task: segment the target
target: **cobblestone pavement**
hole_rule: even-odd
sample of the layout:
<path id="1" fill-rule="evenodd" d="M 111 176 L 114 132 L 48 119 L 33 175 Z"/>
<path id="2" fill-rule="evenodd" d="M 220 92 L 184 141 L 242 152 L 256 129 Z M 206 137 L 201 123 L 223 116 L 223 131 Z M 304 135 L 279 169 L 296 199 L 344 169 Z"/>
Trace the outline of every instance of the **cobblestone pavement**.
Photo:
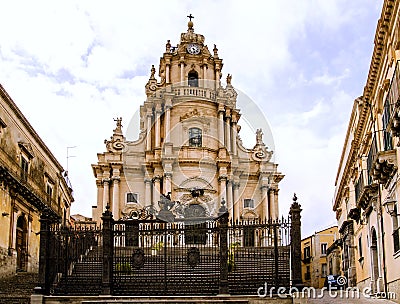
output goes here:
<path id="1" fill-rule="evenodd" d="M 328 291 L 321 292 L 321 290 L 318 290 L 316 296 L 312 298 L 306 299 L 299 299 L 293 303 L 306 304 L 327 304 L 331 303 L 344 304 L 369 304 L 373 303 L 382 304 L 395 304 L 394 300 L 383 299 L 370 297 L 366 297 L 360 293 L 360 294 L 353 292 L 338 291 L 334 290 L 329 293 Z M 393 297 L 396 295 L 389 295 Z"/>

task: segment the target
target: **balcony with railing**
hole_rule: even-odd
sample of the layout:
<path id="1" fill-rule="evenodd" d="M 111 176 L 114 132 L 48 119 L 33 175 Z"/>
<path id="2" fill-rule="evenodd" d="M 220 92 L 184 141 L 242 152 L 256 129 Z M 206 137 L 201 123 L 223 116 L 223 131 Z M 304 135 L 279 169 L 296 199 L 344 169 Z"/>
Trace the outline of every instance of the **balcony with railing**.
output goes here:
<path id="1" fill-rule="evenodd" d="M 58 218 L 61 213 L 60 207 L 54 196 L 49 197 L 45 190 L 44 181 L 40 176 L 44 176 L 44 170 L 41 175 L 39 171 L 34 175 L 24 166 L 23 162 L 20 164 L 13 159 L 4 149 L 0 147 L 0 179 L 10 185 L 10 187 L 14 193 L 19 195 L 28 201 L 40 211 L 46 210 L 50 212 L 54 217 Z"/>
<path id="2" fill-rule="evenodd" d="M 355 185 L 355 189 L 356 207 L 358 211 L 354 210 L 353 213 L 358 219 L 352 218 L 358 221 L 361 215 L 361 209 L 364 210 L 364 214 L 369 214 L 372 209 L 372 203 L 375 198 L 377 198 L 378 192 L 378 183 L 374 182 L 368 173 L 368 170 L 363 170 L 359 176 Z"/>
<path id="3" fill-rule="evenodd" d="M 387 187 L 392 178 L 397 171 L 397 152 L 395 148 L 393 143 L 393 139 L 392 135 L 389 130 L 389 119 L 391 111 L 391 107 L 390 103 L 386 100 L 382 117 L 382 122 L 383 130 L 376 132 L 376 135 L 382 140 L 381 151 L 378 150 L 378 146 L 376 141 L 376 137 L 374 135 L 374 141 L 371 147 L 371 155 L 368 155 L 368 161 L 370 161 L 369 174 L 374 181 Z"/>

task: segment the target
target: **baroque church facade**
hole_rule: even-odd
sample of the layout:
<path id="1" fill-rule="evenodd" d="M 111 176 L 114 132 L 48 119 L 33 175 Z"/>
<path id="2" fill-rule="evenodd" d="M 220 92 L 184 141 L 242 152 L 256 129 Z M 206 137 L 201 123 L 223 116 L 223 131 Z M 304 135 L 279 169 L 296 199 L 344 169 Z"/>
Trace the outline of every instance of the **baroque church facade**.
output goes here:
<path id="1" fill-rule="evenodd" d="M 189 20 L 187 32 L 181 34 L 180 43 L 175 47 L 167 40 L 164 53 L 160 59 L 159 72 L 160 81 L 155 78 L 156 69 L 152 65 L 150 77 L 145 87 L 147 98 L 140 108 L 140 137 L 134 141 L 127 140 L 123 133 L 122 118 L 115 119 L 116 126 L 110 139 L 105 141 L 106 152 L 98 153 L 98 163 L 92 165 L 97 187 L 97 205 L 93 207 L 93 220 L 100 221 L 105 208 L 109 206 L 115 219 L 135 218 L 144 210 L 157 214 L 162 207 L 162 203 L 166 199 L 172 202 L 168 207 L 176 219 L 183 218 L 216 217 L 220 206 L 228 208 L 230 219 L 275 219 L 279 217 L 278 197 L 279 183 L 284 176 L 278 171 L 277 164 L 271 161 L 272 153 L 263 142 L 263 131 L 257 128 L 255 146 L 250 149 L 244 147 L 240 138 L 240 111 L 236 105 L 238 95 L 231 83 L 232 76 L 228 74 L 225 88 L 220 82 L 223 64 L 215 44 L 211 53 L 205 43 L 205 37 L 194 32 L 193 22 Z"/>

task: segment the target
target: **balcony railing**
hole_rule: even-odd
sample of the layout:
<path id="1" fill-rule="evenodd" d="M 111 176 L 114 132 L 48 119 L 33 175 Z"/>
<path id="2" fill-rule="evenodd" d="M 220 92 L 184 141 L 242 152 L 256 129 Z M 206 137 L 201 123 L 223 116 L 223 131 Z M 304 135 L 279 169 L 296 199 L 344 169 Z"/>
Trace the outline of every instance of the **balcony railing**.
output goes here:
<path id="1" fill-rule="evenodd" d="M 356 201 L 357 203 L 359 199 L 364 188 L 364 176 L 363 172 L 364 172 L 363 170 L 359 177 L 355 185 L 355 195 Z"/>
<path id="2" fill-rule="evenodd" d="M 196 87 L 183 86 L 181 87 L 175 87 L 174 86 L 173 91 L 177 97 L 183 96 L 188 97 L 197 97 L 203 99 L 208 99 L 214 101 L 216 100 L 216 96 L 217 96 L 215 89 Z"/>
<path id="3" fill-rule="evenodd" d="M 388 123 L 388 128 L 390 131 L 392 136 L 399 137 L 400 135 L 400 96 L 399 91 L 400 93 L 400 66 L 399 61 L 397 61 L 394 73 L 392 77 L 389 90 L 386 99 L 385 103 L 388 103 L 390 108 L 390 113 Z"/>

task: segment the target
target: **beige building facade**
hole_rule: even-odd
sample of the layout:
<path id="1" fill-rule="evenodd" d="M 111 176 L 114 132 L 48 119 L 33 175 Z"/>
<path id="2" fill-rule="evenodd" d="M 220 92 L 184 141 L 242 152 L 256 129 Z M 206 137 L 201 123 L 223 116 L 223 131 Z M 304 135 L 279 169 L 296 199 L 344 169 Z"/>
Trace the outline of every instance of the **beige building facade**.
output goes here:
<path id="1" fill-rule="evenodd" d="M 140 133 L 137 141 L 130 141 L 125 138 L 121 119 L 116 119 L 116 127 L 110 139 L 105 141 L 107 151 L 98 154 L 98 162 L 92 166 L 97 186 L 97 204 L 93 209 L 92 218 L 98 222 L 105 207 L 109 204 L 115 219 L 135 217 L 140 210 L 146 209 L 156 213 L 160 210 L 159 201 L 163 194 L 175 202 L 171 210 L 176 218 L 205 217 L 217 216 L 219 208 L 224 205 L 228 208 L 231 219 L 276 219 L 279 214 L 278 199 L 279 183 L 283 177 L 275 163 L 271 161 L 272 153 L 263 142 L 263 133 L 261 129 L 256 130 L 256 145 L 250 149 L 244 147 L 240 138 L 240 111 L 236 105 L 238 95 L 231 83 L 232 76 L 228 74 L 226 78 L 226 87 L 221 84 L 223 62 L 215 45 L 211 51 L 205 43 L 205 37 L 194 32 L 193 22 L 189 20 L 187 32 L 181 34 L 179 44 L 173 46 L 168 39 L 161 58 L 158 71 L 159 79 L 155 77 L 156 69 L 152 66 L 150 78 L 145 86 L 147 98 L 140 108 Z"/>
<path id="2" fill-rule="evenodd" d="M 0 225 L 1 229 L 0 238 L 0 277 L 11 275 L 17 271 L 25 271 L 34 272 L 38 270 L 39 250 L 40 214 L 45 212 L 62 224 L 68 224 L 70 206 L 73 201 L 72 189 L 67 179 L 63 176 L 64 170 L 60 164 L 23 115 L 4 88 L 0 84 Z"/>
<path id="3" fill-rule="evenodd" d="M 374 293 L 384 292 L 387 294 L 392 292 L 397 294 L 396 301 L 400 301 L 400 280 L 399 211 L 400 207 L 399 162 L 399 119 L 400 101 L 399 97 L 400 85 L 400 36 L 399 1 L 384 0 L 381 16 L 378 22 L 374 42 L 374 49 L 367 81 L 362 95 L 354 101 L 337 175 L 333 209 L 336 213 L 341 238 L 342 262 L 342 271 L 347 278 L 350 286 L 356 286 L 360 288 L 371 287 Z"/>
<path id="4" fill-rule="evenodd" d="M 309 287 L 320 288 L 324 287 L 325 279 L 327 275 L 333 274 L 331 265 L 329 264 L 328 255 L 328 249 L 339 237 L 338 228 L 337 226 L 333 226 L 317 232 L 312 235 L 301 240 L 302 262 L 302 276 L 304 285 Z"/>

